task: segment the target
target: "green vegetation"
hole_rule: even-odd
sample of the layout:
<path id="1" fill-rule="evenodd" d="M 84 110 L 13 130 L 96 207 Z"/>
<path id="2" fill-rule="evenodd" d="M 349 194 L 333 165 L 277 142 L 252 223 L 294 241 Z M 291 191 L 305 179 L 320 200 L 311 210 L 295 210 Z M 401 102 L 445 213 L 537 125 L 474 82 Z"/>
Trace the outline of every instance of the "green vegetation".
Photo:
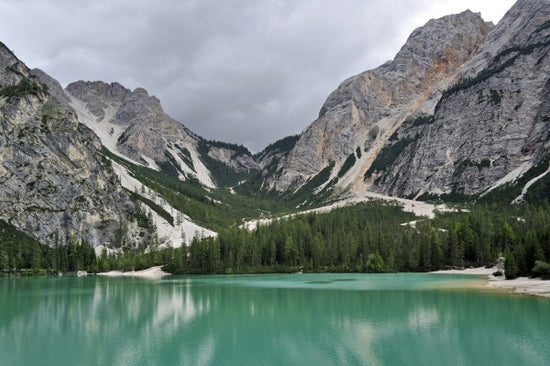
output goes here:
<path id="1" fill-rule="evenodd" d="M 177 144 L 174 146 L 179 150 L 178 155 L 189 167 L 191 170 L 195 171 L 195 169 L 191 154 L 188 149 Z"/>
<path id="2" fill-rule="evenodd" d="M 78 243 L 72 239 L 67 245 L 57 245 L 53 248 L 46 245 L 42 245 L 38 241 L 17 229 L 12 225 L 0 219 L 0 273 L 9 274 L 15 273 L 26 274 L 42 274 L 58 272 L 74 271 L 86 269 L 91 270 L 95 270 L 96 257 L 90 245 L 86 242 Z"/>
<path id="3" fill-rule="evenodd" d="M 440 101 L 438 104 L 447 97 L 457 92 L 471 87 L 501 72 L 515 63 L 516 59 L 522 55 L 526 55 L 532 53 L 535 49 L 546 46 L 550 44 L 550 40 L 542 41 L 522 47 L 513 47 L 503 51 L 495 57 L 495 64 L 497 64 L 500 60 L 509 55 L 515 53 L 515 54 L 499 65 L 486 69 L 482 71 L 474 77 L 464 78 L 452 86 L 444 92 Z M 500 101 L 500 94 L 497 99 L 492 100 L 493 102 Z M 491 98 L 493 98 L 493 93 L 491 93 Z"/>
<path id="4" fill-rule="evenodd" d="M 164 154 L 167 159 L 166 161 L 157 161 L 156 163 L 159 167 L 161 171 L 169 176 L 173 177 L 177 179 L 181 173 L 183 174 L 176 159 L 167 151 L 165 151 Z"/>
<path id="5" fill-rule="evenodd" d="M 543 262 L 550 260 L 550 208 L 546 200 L 542 205 L 505 206 L 483 205 L 468 206 L 468 211 L 440 214 L 433 220 L 420 220 L 414 225 L 401 225 L 416 218 L 411 214 L 403 212 L 399 207 L 374 203 L 369 203 L 337 210 L 323 214 L 310 214 L 273 222 L 267 226 L 261 226 L 251 232 L 233 227 L 222 230 L 217 238 L 194 240 L 190 247 L 171 250 L 174 256 L 165 268 L 175 273 L 238 273 L 308 271 L 342 271 L 365 272 L 424 271 L 471 266 L 494 265 L 500 253 L 504 253 L 506 274 L 509 279 L 519 275 L 543 275 L 548 268 Z"/>
<path id="6" fill-rule="evenodd" d="M 27 95 L 33 95 L 38 96 L 44 93 L 47 94 L 48 92 L 48 88 L 46 84 L 42 83 L 40 84 L 35 82 L 28 78 L 23 78 L 18 84 L 5 86 L 4 88 L 0 89 L 0 96 L 11 98 L 16 98 L 21 97 Z"/>
<path id="7" fill-rule="evenodd" d="M 201 140 L 198 145 L 197 151 L 198 150 L 201 160 L 211 173 L 214 181 L 216 185 L 226 187 L 235 185 L 240 181 L 245 179 L 250 173 L 248 172 L 239 172 L 235 169 L 217 160 L 212 158 L 208 155 L 209 145 L 213 145 L 217 147 L 229 149 L 233 147 L 237 150 L 236 155 L 251 155 L 244 146 L 228 144 L 214 141 L 209 141 Z"/>
<path id="8" fill-rule="evenodd" d="M 319 187 L 324 183 L 328 181 L 335 164 L 334 162 L 330 162 L 328 166 L 327 166 L 316 175 L 305 183 L 301 188 L 293 194 L 289 195 L 287 199 L 291 198 L 292 201 L 301 203 L 306 201 L 312 198 L 314 190 Z M 315 199 L 320 199 L 318 195 Z"/>
<path id="9" fill-rule="evenodd" d="M 421 201 L 443 203 L 441 202 L 456 203 L 480 203 L 484 204 L 493 203 L 510 203 L 520 195 L 524 186 L 532 179 L 542 174 L 548 169 L 549 163 L 549 159 L 547 158 L 539 164 L 531 168 L 519 178 L 513 182 L 506 183 L 494 189 L 485 195 L 481 196 L 480 194 L 469 195 L 458 192 L 454 192 L 447 194 L 436 195 L 427 193 L 423 194 L 416 199 Z M 524 201 L 530 203 L 537 203 L 542 198 L 550 197 L 550 174 L 548 174 L 531 185 L 523 198 Z M 474 166 L 480 169 L 490 166 L 490 162 L 487 158 L 477 162 L 472 160 L 467 160 L 455 162 L 456 169 L 454 175 L 462 174 L 465 168 Z M 411 198 L 417 195 L 413 194 Z"/>
<path id="10" fill-rule="evenodd" d="M 359 147 L 357 147 L 356 152 L 357 158 L 360 159 L 362 155 L 361 148 Z"/>
<path id="11" fill-rule="evenodd" d="M 511 202 L 521 194 L 522 189 L 527 182 L 545 172 L 549 168 L 550 159 L 548 157 L 539 164 L 531 168 L 518 179 L 514 182 L 508 183 L 498 187 L 482 197 L 471 196 L 469 200 L 476 200 L 480 202 Z M 550 197 L 550 176 L 548 173 L 544 178 L 538 181 L 530 187 L 524 198 L 525 202 L 535 203 L 542 197 Z"/>
<path id="12" fill-rule="evenodd" d="M 463 193 L 457 192 L 453 192 L 446 194 L 438 194 L 438 195 L 425 192 L 416 199 L 420 201 L 439 203 L 445 203 L 443 202 L 452 203 L 474 203 L 477 196 L 467 195 Z M 417 195 L 415 193 L 409 197 L 411 199 Z"/>
<path id="13" fill-rule="evenodd" d="M 529 188 L 524 197 L 523 196 L 524 201 L 532 203 L 536 202 L 542 198 L 540 197 L 550 197 L 550 174 L 546 174 L 543 178 L 537 181 L 532 185 Z"/>
<path id="14" fill-rule="evenodd" d="M 19 272 L 38 273 L 84 269 L 92 272 L 116 269 L 128 270 L 145 268 L 154 265 L 165 264 L 165 269 L 173 273 L 249 273 L 309 271 L 314 272 L 336 271 L 343 272 L 385 272 L 430 271 L 440 269 L 495 265 L 501 252 L 505 258 L 505 274 L 508 279 L 523 276 L 541 276 L 548 279 L 550 271 L 550 203 L 546 200 L 537 204 L 505 205 L 486 204 L 468 205 L 453 213 L 438 213 L 434 219 L 419 219 L 395 205 L 372 202 L 339 209 L 328 213 L 300 215 L 291 218 L 275 220 L 269 224 L 250 231 L 232 225 L 220 229 L 218 237 L 201 239 L 195 237 L 190 246 L 145 252 L 141 249 L 125 249 L 125 255 L 95 257 L 87 244 L 71 241 L 68 245 L 51 248 L 42 245 L 4 222 L 0 222 L 0 271 L 7 273 Z"/>
<path id="15" fill-rule="evenodd" d="M 255 161 L 260 161 L 268 155 L 272 153 L 276 155 L 263 170 L 253 171 L 244 182 L 238 185 L 235 189 L 240 193 L 247 196 L 260 196 L 272 199 L 280 199 L 278 192 L 267 192 L 261 188 L 266 176 L 274 176 L 276 172 L 277 166 L 281 156 L 285 156 L 295 145 L 299 138 L 299 135 L 293 135 L 281 139 L 269 145 L 263 150 L 254 156 Z"/>
<path id="16" fill-rule="evenodd" d="M 408 125 L 409 126 L 416 127 L 428 124 L 431 124 L 435 122 L 434 116 L 424 114 L 414 119 L 408 120 L 403 123 Z"/>
<path id="17" fill-rule="evenodd" d="M 244 145 L 224 142 L 213 140 L 208 140 L 202 139 L 199 144 L 204 144 L 215 147 L 219 148 L 232 150 L 236 152 L 236 155 L 247 155 L 251 156 L 252 154 L 250 152 Z"/>
<path id="18" fill-rule="evenodd" d="M 416 141 L 417 137 L 413 138 L 405 137 L 390 145 L 386 145 L 380 152 L 370 167 L 365 174 L 365 179 L 369 178 L 376 171 L 385 171 L 388 167 L 392 166 L 407 146 L 412 142 Z"/>
<path id="19" fill-rule="evenodd" d="M 171 214 L 170 214 L 159 205 L 152 201 L 135 192 L 130 191 L 126 190 L 129 195 L 135 200 L 141 201 L 149 207 L 154 211 L 160 216 L 166 220 L 170 225 L 174 225 L 174 219 Z"/>
<path id="20" fill-rule="evenodd" d="M 129 134 L 128 130 L 126 130 L 118 137 L 117 141 L 117 145 L 120 145 L 125 143 L 128 139 L 130 134 Z"/>
<path id="21" fill-rule="evenodd" d="M 269 145 L 263 150 L 259 153 L 254 156 L 257 160 L 261 160 L 264 157 L 271 152 L 283 153 L 287 153 L 294 147 L 300 136 L 298 135 L 291 135 L 293 136 L 288 136 L 281 139 Z"/>
<path id="22" fill-rule="evenodd" d="M 502 91 L 492 90 L 490 90 L 490 98 L 491 104 L 497 105 L 501 103 L 502 97 L 501 95 Z"/>
<path id="23" fill-rule="evenodd" d="M 542 279 L 549 280 L 550 278 L 550 264 L 541 260 L 537 260 L 536 262 L 535 260 L 535 266 L 533 270 L 534 275 L 541 277 Z"/>
<path id="24" fill-rule="evenodd" d="M 174 208 L 188 215 L 198 224 L 212 229 L 216 231 L 224 227 L 230 226 L 240 222 L 242 218 L 254 218 L 263 213 L 279 213 L 289 211 L 289 204 L 283 201 L 261 196 L 251 197 L 246 197 L 239 194 L 233 194 L 226 188 L 207 190 L 195 181 L 185 182 L 161 172 L 145 167 L 134 164 L 111 153 L 107 149 L 103 149 L 103 155 L 122 165 L 138 180 L 145 186 L 161 195 Z"/>
<path id="25" fill-rule="evenodd" d="M 355 154 L 353 153 L 349 155 L 341 167 L 339 171 L 337 176 L 340 178 L 344 176 L 351 167 L 355 164 L 356 160 Z"/>

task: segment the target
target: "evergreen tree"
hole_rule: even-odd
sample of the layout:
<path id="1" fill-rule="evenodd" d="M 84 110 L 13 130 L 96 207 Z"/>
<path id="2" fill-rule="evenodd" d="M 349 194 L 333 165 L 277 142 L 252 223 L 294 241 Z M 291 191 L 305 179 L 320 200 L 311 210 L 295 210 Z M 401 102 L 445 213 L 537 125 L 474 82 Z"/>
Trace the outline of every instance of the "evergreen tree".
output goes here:
<path id="1" fill-rule="evenodd" d="M 518 277 L 519 272 L 517 264 L 514 255 L 509 251 L 508 250 L 505 254 L 505 265 L 504 263 L 505 275 L 506 279 L 514 279 Z"/>

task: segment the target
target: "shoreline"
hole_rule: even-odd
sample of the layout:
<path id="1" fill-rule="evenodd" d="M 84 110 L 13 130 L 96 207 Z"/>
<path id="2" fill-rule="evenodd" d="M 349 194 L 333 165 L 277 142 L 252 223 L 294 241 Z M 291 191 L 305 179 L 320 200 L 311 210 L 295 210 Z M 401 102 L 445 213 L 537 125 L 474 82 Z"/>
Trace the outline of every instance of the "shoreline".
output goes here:
<path id="1" fill-rule="evenodd" d="M 539 278 L 520 277 L 512 280 L 506 280 L 504 276 L 496 277 L 491 274 L 498 270 L 495 266 L 491 268 L 480 267 L 473 268 L 445 270 L 441 270 L 429 272 L 435 274 L 443 274 L 484 276 L 482 288 L 494 290 L 499 290 L 511 294 L 534 296 L 550 298 L 550 280 L 543 280 Z M 97 273 L 98 276 L 113 277 L 133 277 L 156 280 L 173 274 L 162 270 L 162 266 L 154 266 L 143 270 L 122 272 L 118 270 Z M 474 287 L 479 288 L 479 286 Z"/>
<path id="2" fill-rule="evenodd" d="M 539 278 L 518 277 L 518 278 L 511 280 L 506 280 L 504 276 L 496 277 L 492 275 L 497 269 L 496 267 L 490 268 L 481 267 L 477 268 L 469 268 L 462 270 L 443 270 L 430 272 L 430 273 L 443 274 L 485 275 L 486 278 L 485 288 L 497 289 L 502 290 L 508 293 L 543 297 L 550 298 L 550 280 L 543 280 Z"/>
<path id="3" fill-rule="evenodd" d="M 150 279 L 159 279 L 165 276 L 169 276 L 171 274 L 162 270 L 162 266 L 154 266 L 147 269 L 136 271 L 131 271 L 125 272 L 121 271 L 117 271 L 101 272 L 96 274 L 100 276 L 111 277 L 136 277 Z"/>

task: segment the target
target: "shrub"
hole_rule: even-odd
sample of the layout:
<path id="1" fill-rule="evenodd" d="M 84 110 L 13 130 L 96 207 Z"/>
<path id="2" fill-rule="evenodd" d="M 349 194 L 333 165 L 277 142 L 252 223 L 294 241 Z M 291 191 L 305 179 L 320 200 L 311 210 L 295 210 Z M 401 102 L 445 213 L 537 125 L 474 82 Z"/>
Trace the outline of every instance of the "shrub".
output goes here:
<path id="1" fill-rule="evenodd" d="M 375 171 L 385 171 L 389 167 L 394 164 L 400 155 L 408 145 L 416 140 L 419 136 L 415 136 L 415 138 L 406 137 L 394 143 L 394 144 L 385 146 L 380 152 L 370 167 L 365 174 L 365 179 L 369 178 Z"/>
<path id="2" fill-rule="evenodd" d="M 533 269 L 532 268 L 532 272 L 543 279 L 548 280 L 550 279 L 550 264 L 546 262 L 539 260 L 537 260 Z"/>
<path id="3" fill-rule="evenodd" d="M 16 97 L 20 97 L 29 94 L 39 95 L 41 93 L 47 93 L 48 89 L 47 85 L 43 83 L 41 84 L 36 83 L 27 78 L 23 78 L 18 84 L 14 85 L 10 85 L 6 86 L 0 90 L 0 96 L 8 97 L 9 98 Z"/>
<path id="4" fill-rule="evenodd" d="M 368 255 L 368 257 L 365 266 L 366 271 L 372 273 L 381 273 L 385 272 L 385 268 L 386 268 L 383 258 L 377 253 L 372 253 Z"/>
<path id="5" fill-rule="evenodd" d="M 350 154 L 343 164 L 339 172 L 338 173 L 338 177 L 340 178 L 344 176 L 351 167 L 355 164 L 356 160 L 355 154 L 353 153 L 351 154 Z"/>

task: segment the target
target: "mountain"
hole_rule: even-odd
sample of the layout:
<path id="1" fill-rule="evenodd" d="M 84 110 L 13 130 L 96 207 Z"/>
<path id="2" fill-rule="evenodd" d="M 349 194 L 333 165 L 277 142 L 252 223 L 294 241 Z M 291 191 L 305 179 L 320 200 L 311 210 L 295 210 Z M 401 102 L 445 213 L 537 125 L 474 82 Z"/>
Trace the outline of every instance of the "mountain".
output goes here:
<path id="1" fill-rule="evenodd" d="M 263 189 L 283 192 L 299 192 L 307 187 L 312 194 L 326 193 L 359 195 L 365 192 L 374 192 L 403 197 L 418 197 L 424 194 L 477 194 L 519 177 L 533 167 L 541 174 L 546 170 L 548 155 L 549 65 L 548 61 L 549 13 L 550 3 L 546 1 L 519 0 L 496 26 L 484 22 L 480 16 L 469 11 L 433 20 L 413 32 L 395 58 L 377 68 L 349 78 L 330 94 L 320 111 L 319 116 L 301 135 L 293 148 L 263 175 Z M 525 176 L 538 177 L 532 172 Z"/>
<path id="2" fill-rule="evenodd" d="M 340 173 L 339 186 L 350 186 L 354 189 L 362 189 L 362 176 L 384 143 L 405 120 L 416 114 L 432 112 L 443 91 L 457 79 L 462 64 L 471 58 L 491 28 L 491 24 L 484 22 L 479 15 L 468 11 L 457 15 L 453 15 L 430 21 L 424 26 L 415 30 L 394 59 L 373 70 L 367 71 L 346 80 L 329 96 L 320 111 L 319 116 L 304 132 L 286 158 L 279 163 L 276 174 L 268 178 L 267 185 L 271 188 L 281 191 L 297 189 L 332 164 L 332 168 L 328 180 L 335 179 L 348 158 L 355 161 L 347 172 Z"/>
<path id="3" fill-rule="evenodd" d="M 78 81 L 68 85 L 65 94 L 69 99 L 69 104 L 77 111 L 79 119 L 99 136 L 103 145 L 112 152 L 136 163 L 171 175 L 183 180 L 195 180 L 207 187 L 212 187 L 234 184 L 250 171 L 258 168 L 250 152 L 242 146 L 206 140 L 193 133 L 182 124 L 169 116 L 163 111 L 160 101 L 141 87 L 132 91 L 115 82 L 110 84 L 99 81 L 93 82 Z"/>
<path id="4" fill-rule="evenodd" d="M 58 82 L 39 69 L 29 70 L 4 44 L 0 45 L 0 219 L 14 229 L 30 235 L 42 243 L 52 246 L 85 241 L 100 253 L 103 248 L 114 249 L 156 245 L 178 247 L 198 236 L 202 237 L 216 235 L 213 231 L 198 225 L 180 209 L 176 209 L 159 194 L 139 181 L 125 164 L 131 164 L 132 159 L 126 156 L 122 152 L 139 159 L 138 165 L 150 164 L 161 170 L 154 162 L 155 145 L 171 132 L 181 140 L 191 140 L 190 146 L 206 149 L 205 154 L 218 154 L 219 159 L 236 154 L 227 153 L 234 145 L 206 141 L 195 136 L 163 113 L 159 101 L 141 88 L 131 92 L 119 84 L 89 83 L 79 88 L 82 83 L 71 84 L 72 92 L 88 101 L 86 105 L 62 88 Z M 195 181 L 204 170 L 205 183 L 213 185 L 212 174 L 202 165 L 196 164 Z M 123 131 L 129 139 L 137 141 L 134 147 L 123 143 L 113 144 Z M 227 169 L 235 176 L 239 170 L 247 170 L 238 163 L 231 163 L 235 168 Z M 144 130 L 149 121 L 153 131 L 145 139 Z M 117 160 L 109 149 L 127 160 Z M 211 158 L 214 167 L 225 164 Z M 115 137 L 108 128 L 118 131 Z M 158 134 L 154 129 L 159 129 L 164 134 Z M 136 154 L 145 151 L 141 158 Z M 247 150 L 241 153 L 250 156 Z M 159 158 L 159 165 L 165 163 Z"/>
<path id="5" fill-rule="evenodd" d="M 64 244 L 73 239 L 86 241 L 94 246 L 107 243 L 116 244 L 118 233 L 131 218 L 135 211 L 134 205 L 120 184 L 110 165 L 101 154 L 101 143 L 92 131 L 79 122 L 76 113 L 52 96 L 45 85 L 4 45 L 0 44 L 0 219 L 46 243 L 53 244 Z"/>
<path id="6" fill-rule="evenodd" d="M 424 119 L 427 123 L 408 123 L 396 131 L 394 140 L 386 145 L 387 150 L 402 144 L 393 163 L 379 169 L 373 169 L 373 174 L 367 180 L 376 191 L 399 196 L 419 195 L 423 193 L 442 194 L 473 194 L 486 192 L 506 182 L 511 182 L 525 174 L 529 169 L 542 165 L 541 173 L 547 170 L 550 147 L 550 79 L 550 64 L 548 54 L 550 47 L 550 1 L 521 0 L 516 3 L 489 34 L 473 58 L 466 63 L 462 69 L 460 80 L 444 92 L 432 114 Z"/>

